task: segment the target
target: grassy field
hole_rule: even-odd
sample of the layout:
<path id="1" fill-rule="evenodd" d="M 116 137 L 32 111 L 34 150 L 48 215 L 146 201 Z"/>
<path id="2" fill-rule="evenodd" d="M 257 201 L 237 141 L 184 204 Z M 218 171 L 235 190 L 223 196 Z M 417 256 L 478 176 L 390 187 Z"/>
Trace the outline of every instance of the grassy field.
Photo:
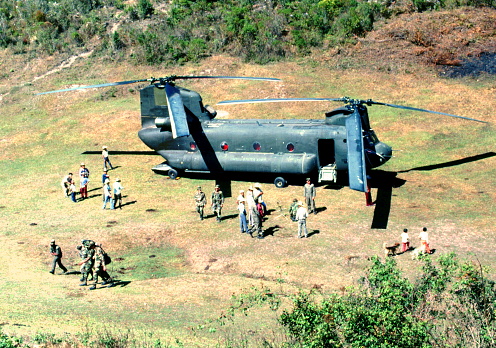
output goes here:
<path id="1" fill-rule="evenodd" d="M 201 64 L 173 70 L 112 64 L 80 59 L 71 67 L 36 79 L 57 66 L 57 58 L 25 66 L 21 62 L 1 65 L 2 120 L 0 130 L 0 241 L 4 249 L 0 256 L 0 328 L 7 333 L 32 337 L 69 336 L 88 337 L 96 332 L 126 334 L 151 346 L 158 340 L 174 346 L 177 339 L 186 346 L 214 346 L 231 338 L 248 339 L 254 347 L 262 336 L 277 341 L 281 334 L 275 323 L 276 314 L 265 308 L 256 309 L 249 318 L 239 318 L 240 323 L 217 330 L 192 330 L 207 321 L 220 317 L 231 304 L 231 296 L 246 293 L 251 287 L 266 287 L 283 294 L 318 288 L 324 295 L 354 284 L 367 266 L 369 256 L 382 255 L 383 241 L 398 241 L 402 228 L 409 228 L 413 242 L 423 226 L 430 228 L 434 260 L 440 254 L 454 251 L 463 258 L 480 261 L 495 279 L 496 256 L 491 246 L 495 244 L 495 139 L 496 78 L 447 80 L 439 77 L 429 68 L 390 73 L 349 63 L 345 70 L 332 61 L 315 64 L 297 61 L 264 66 L 246 65 L 232 58 L 213 57 Z M 214 218 L 198 221 L 193 202 L 194 189 L 200 184 L 209 197 L 215 182 L 197 179 L 172 180 L 155 174 L 149 169 L 163 160 L 158 156 L 112 156 L 116 169 L 109 172 L 112 181 L 119 176 L 124 187 L 124 208 L 116 211 L 101 210 L 101 158 L 97 155 L 81 155 L 85 151 L 96 151 L 106 144 L 110 150 L 149 151 L 136 136 L 140 126 L 138 85 L 37 96 L 39 92 L 71 86 L 171 75 L 197 74 L 278 77 L 284 81 L 275 83 L 215 80 L 186 81 L 180 85 L 200 92 L 208 105 L 224 100 L 272 97 L 352 97 L 418 107 L 490 121 L 490 125 L 377 106 L 369 107 L 371 122 L 379 138 L 393 147 L 395 157 L 379 170 L 395 175 L 402 185 L 393 189 L 387 229 L 371 229 L 376 207 L 366 207 L 363 194 L 344 188 L 321 186 L 317 189 L 317 206 L 322 211 L 307 221 L 312 237 L 305 240 L 295 239 L 297 226 L 285 215 L 292 198 L 302 198 L 302 186 L 277 189 L 269 183 L 262 184 L 270 214 L 263 228 L 271 234 L 261 241 L 239 233 L 234 197 L 226 199 L 223 222 L 217 224 Z M 121 281 L 121 286 L 93 291 L 79 286 L 78 275 L 49 275 L 50 258 L 48 246 L 52 237 L 64 249 L 64 263 L 73 271 L 78 271 L 76 246 L 82 238 L 100 241 L 114 259 L 109 272 Z M 318 118 L 339 104 L 294 104 L 230 106 L 217 110 L 225 118 Z M 68 171 L 77 172 L 81 161 L 91 170 L 90 199 L 75 203 L 63 197 L 60 181 Z M 414 276 L 418 263 L 403 254 L 396 259 L 408 275 Z M 233 181 L 233 192 L 249 187 L 250 183 Z M 15 62 L 4 51 L 2 62 Z"/>

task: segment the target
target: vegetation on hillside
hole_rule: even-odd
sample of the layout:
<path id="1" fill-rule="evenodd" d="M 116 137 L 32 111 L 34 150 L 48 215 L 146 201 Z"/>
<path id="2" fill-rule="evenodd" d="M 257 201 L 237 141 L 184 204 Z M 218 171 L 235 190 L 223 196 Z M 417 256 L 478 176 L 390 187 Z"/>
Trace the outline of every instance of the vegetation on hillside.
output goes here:
<path id="1" fill-rule="evenodd" d="M 95 50 L 103 56 L 113 59 L 128 58 L 139 64 L 179 64 L 190 61 L 197 61 L 206 56 L 218 53 L 227 52 L 251 62 L 264 63 L 291 56 L 308 54 L 313 47 L 325 47 L 350 42 L 372 30 L 376 21 L 406 12 L 418 12 L 467 6 L 481 6 L 496 7 L 496 0 L 410 0 L 395 2 L 389 0 L 371 1 L 345 0 L 279 0 L 266 1 L 244 0 L 217 1 L 207 0 L 174 0 L 170 2 L 155 0 L 138 0 L 134 2 L 119 0 L 30 0 L 16 1 L 0 0 L 0 47 L 11 47 L 16 54 L 49 55 L 58 52 L 70 53 L 77 50 Z"/>

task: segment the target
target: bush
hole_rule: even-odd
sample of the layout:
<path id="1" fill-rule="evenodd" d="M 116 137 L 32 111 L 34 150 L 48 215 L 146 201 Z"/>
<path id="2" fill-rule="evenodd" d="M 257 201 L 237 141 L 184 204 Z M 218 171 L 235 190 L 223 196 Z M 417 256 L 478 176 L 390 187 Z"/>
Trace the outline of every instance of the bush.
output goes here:
<path id="1" fill-rule="evenodd" d="M 389 258 L 383 263 L 377 258 L 372 259 L 372 265 L 358 288 L 349 290 L 343 296 L 333 295 L 319 302 L 313 299 L 312 294 L 301 293 L 294 297 L 292 309 L 283 312 L 280 318 L 281 324 L 286 327 L 291 337 L 305 347 L 431 347 L 438 346 L 441 341 L 445 347 L 494 347 L 496 340 L 495 306 L 496 302 L 494 282 L 485 279 L 482 269 L 469 262 L 459 263 L 453 253 L 439 257 L 439 266 L 434 266 L 429 257 L 425 257 L 422 272 L 413 283 L 403 277 L 393 258 Z"/>

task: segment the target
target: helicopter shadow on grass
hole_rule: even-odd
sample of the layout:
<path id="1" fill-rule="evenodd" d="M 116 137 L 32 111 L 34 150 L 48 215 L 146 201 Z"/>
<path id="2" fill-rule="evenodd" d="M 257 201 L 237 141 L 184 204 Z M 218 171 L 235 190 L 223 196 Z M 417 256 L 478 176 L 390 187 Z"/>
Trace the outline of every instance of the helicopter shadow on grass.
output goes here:
<path id="1" fill-rule="evenodd" d="M 377 194 L 375 204 L 374 216 L 371 227 L 373 229 L 387 229 L 389 215 L 391 207 L 392 190 L 401 186 L 406 183 L 406 181 L 397 177 L 398 174 L 403 173 L 407 173 L 413 171 L 428 171 L 456 166 L 489 158 L 496 156 L 496 152 L 489 152 L 473 156 L 457 160 L 430 165 L 422 166 L 396 172 L 383 171 L 379 170 L 373 170 L 371 173 L 371 178 L 370 183 L 372 188 L 377 188 Z"/>

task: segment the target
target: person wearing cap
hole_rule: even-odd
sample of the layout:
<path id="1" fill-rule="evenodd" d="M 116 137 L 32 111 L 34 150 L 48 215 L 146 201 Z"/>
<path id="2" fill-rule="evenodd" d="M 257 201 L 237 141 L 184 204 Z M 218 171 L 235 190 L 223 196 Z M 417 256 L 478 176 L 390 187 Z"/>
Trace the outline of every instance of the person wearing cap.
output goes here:
<path id="1" fill-rule="evenodd" d="M 297 202 L 298 204 L 298 200 L 296 198 L 292 200 L 294 201 L 293 202 L 290 207 L 289 210 L 290 217 L 293 222 L 296 222 L 296 214 L 298 207 Z"/>
<path id="2" fill-rule="evenodd" d="M 247 233 L 248 231 L 248 227 L 246 215 L 246 209 L 245 205 L 246 201 L 244 193 L 244 190 L 240 190 L 236 202 L 239 213 L 240 225 L 240 229 L 241 233 Z"/>
<path id="3" fill-rule="evenodd" d="M 81 199 L 89 198 L 88 197 L 88 186 L 89 180 L 88 175 L 84 174 L 80 181 L 80 191 Z"/>
<path id="4" fill-rule="evenodd" d="M 89 177 L 90 173 L 88 169 L 87 167 L 86 169 L 85 163 L 81 163 L 79 171 L 79 176 L 81 180 L 82 180 L 85 175 L 88 177 Z"/>
<path id="5" fill-rule="evenodd" d="M 308 215 L 307 209 L 305 208 L 303 203 L 300 200 L 297 204 L 298 208 L 296 214 L 296 218 L 298 222 L 298 238 L 302 238 L 302 231 L 306 239 L 308 236 L 306 222 Z"/>
<path id="6" fill-rule="evenodd" d="M 110 167 L 110 169 L 114 169 L 110 161 L 107 146 L 103 146 L 102 149 L 102 157 L 104 162 L 103 167 L 105 172 L 107 169 L 107 163 Z"/>
<path id="7" fill-rule="evenodd" d="M 66 267 L 63 265 L 61 261 L 62 257 L 62 251 L 60 247 L 61 246 L 56 245 L 56 243 L 54 239 L 52 239 L 50 243 L 50 252 L 53 257 L 52 266 L 50 273 L 54 274 L 57 264 L 62 270 L 64 274 L 68 271 Z"/>
<path id="8" fill-rule="evenodd" d="M 307 178 L 304 187 L 304 191 L 305 203 L 308 207 L 308 213 L 312 213 L 317 214 L 317 212 L 315 208 L 315 200 L 316 192 L 314 184 L 312 183 L 310 178 Z"/>
<path id="9" fill-rule="evenodd" d="M 260 183 L 256 183 L 253 185 L 254 191 L 253 189 L 253 194 L 255 201 L 257 204 L 261 204 L 263 208 L 263 214 L 264 216 L 267 215 L 267 208 L 265 203 L 263 199 L 263 191 L 262 191 Z"/>
<path id="10" fill-rule="evenodd" d="M 107 287 L 111 287 L 115 285 L 113 280 L 107 271 L 105 260 L 104 251 L 101 244 L 94 244 L 94 284 L 88 290 L 92 290 L 96 289 L 96 285 L 98 284 L 98 278 L 101 277 L 103 281 L 102 280 L 101 286 L 108 285 Z"/>
<path id="11" fill-rule="evenodd" d="M 106 179 L 103 188 L 103 193 L 104 199 L 102 209 L 106 209 L 107 202 L 108 203 L 110 203 L 111 207 L 111 209 L 114 209 L 113 205 L 111 188 L 110 185 L 110 180 L 108 179 Z"/>
<path id="12" fill-rule="evenodd" d="M 196 210 L 199 215 L 200 220 L 204 220 L 204 208 L 207 203 L 206 195 L 205 194 L 202 190 L 201 186 L 198 186 L 194 198 L 195 200 Z"/>
<path id="13" fill-rule="evenodd" d="M 94 259 L 95 255 L 95 242 L 91 240 L 82 240 L 82 247 L 80 255 L 83 260 L 78 264 L 81 268 L 82 277 L 80 280 L 81 282 L 80 286 L 87 286 L 88 277 L 89 275 L 93 276 L 93 268 L 95 261 Z"/>
<path id="14" fill-rule="evenodd" d="M 215 185 L 215 189 L 212 193 L 211 198 L 212 204 L 211 202 L 212 211 L 216 216 L 217 222 L 221 222 L 221 213 L 224 201 L 224 197 L 219 185 Z"/>
<path id="15" fill-rule="evenodd" d="M 121 180 L 118 178 L 116 178 L 114 183 L 113 186 L 113 198 L 112 209 L 119 207 L 119 209 L 122 209 L 122 191 L 124 188 L 121 184 Z"/>

